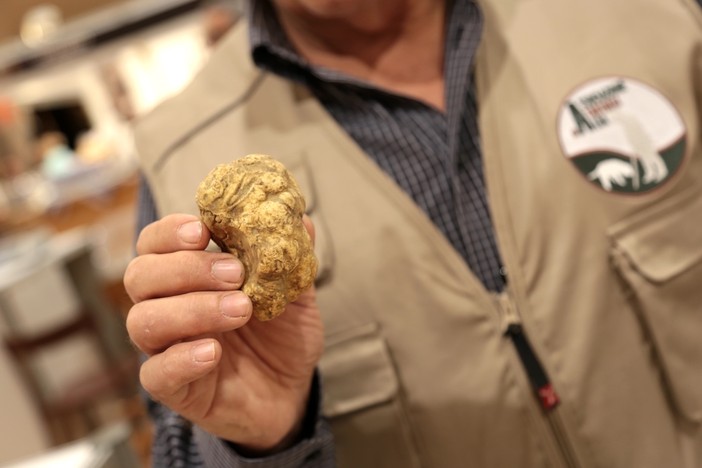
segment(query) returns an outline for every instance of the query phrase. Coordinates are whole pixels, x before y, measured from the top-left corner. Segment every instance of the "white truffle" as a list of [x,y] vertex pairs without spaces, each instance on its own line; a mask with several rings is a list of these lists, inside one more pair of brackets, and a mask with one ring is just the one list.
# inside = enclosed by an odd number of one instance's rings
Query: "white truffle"
[[270,320],[281,314],[286,306],[312,285],[316,274],[317,262],[310,237],[303,223],[305,201],[299,188],[292,176],[282,164],[269,156],[254,154],[217,167],[211,171],[198,187],[196,199],[203,221],[210,231],[213,239],[222,249],[236,255],[244,264],[246,275],[242,289],[250,298],[253,304],[253,314],[260,320]]

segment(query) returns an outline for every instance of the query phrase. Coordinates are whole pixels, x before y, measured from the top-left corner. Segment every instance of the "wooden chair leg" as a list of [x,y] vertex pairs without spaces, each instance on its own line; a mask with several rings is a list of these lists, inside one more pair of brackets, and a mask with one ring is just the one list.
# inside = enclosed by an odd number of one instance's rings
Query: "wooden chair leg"
[[80,412],[83,425],[83,433],[86,434],[98,428],[100,425],[99,417],[95,415],[94,408],[88,407],[84,407]]
[[47,420],[52,444],[53,446],[60,445],[69,441],[73,432],[72,426],[74,422],[70,416],[71,415],[54,415]]
[[63,436],[62,437],[63,432],[61,428],[61,425],[57,419],[52,417],[48,417],[44,419],[46,424],[50,439],[52,445],[57,445],[61,443]]

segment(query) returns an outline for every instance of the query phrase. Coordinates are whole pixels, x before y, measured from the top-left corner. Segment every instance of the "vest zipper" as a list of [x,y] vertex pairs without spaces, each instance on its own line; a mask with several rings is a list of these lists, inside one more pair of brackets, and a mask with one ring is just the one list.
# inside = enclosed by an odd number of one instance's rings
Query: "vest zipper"
[[534,394],[547,420],[552,434],[568,468],[579,468],[579,464],[565,430],[558,408],[560,400],[543,366],[531,345],[523,327],[519,316],[507,294],[498,295],[502,310],[506,319],[505,336],[509,338],[525,371]]
[[547,413],[549,424],[556,439],[558,445],[564,457],[567,466],[571,468],[579,468],[580,464],[575,457],[573,448],[564,429],[560,413],[555,407],[554,410]]

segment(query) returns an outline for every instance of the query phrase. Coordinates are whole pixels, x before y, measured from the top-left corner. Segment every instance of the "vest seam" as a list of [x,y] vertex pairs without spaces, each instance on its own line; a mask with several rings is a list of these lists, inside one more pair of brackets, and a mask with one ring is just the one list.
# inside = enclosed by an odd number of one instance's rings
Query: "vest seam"
[[214,112],[189,130],[185,132],[176,140],[167,147],[152,166],[153,173],[159,173],[171,157],[180,147],[225,116],[244,104],[254,95],[267,75],[265,72],[260,72],[244,92],[222,108]]

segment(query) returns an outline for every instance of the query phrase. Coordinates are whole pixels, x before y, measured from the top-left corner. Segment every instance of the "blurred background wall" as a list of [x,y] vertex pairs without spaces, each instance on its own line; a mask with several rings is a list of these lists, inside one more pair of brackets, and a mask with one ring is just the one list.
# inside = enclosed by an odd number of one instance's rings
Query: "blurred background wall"
[[[148,424],[143,422],[143,408],[134,408],[138,368],[133,366],[135,353],[124,333],[123,319],[131,304],[122,287],[122,274],[132,256],[135,224],[135,204],[139,174],[132,134],[133,122],[187,85],[206,61],[217,38],[239,18],[240,4],[233,0],[0,0],[0,337],[0,435],[0,465],[47,452],[61,443],[92,436],[104,423],[126,419],[135,433],[147,436],[131,443],[144,466],[148,465]],[[29,353],[79,329],[88,333],[76,340],[45,350],[25,368],[22,364]],[[76,422],[50,405],[60,402],[59,408],[75,408]]]
[[[24,14],[32,8],[39,5],[48,3],[43,0],[2,0],[2,15],[0,15],[0,41],[11,39],[19,35],[21,22]],[[63,0],[53,3],[60,7],[66,21],[69,21],[77,17],[91,13],[106,6],[112,6],[124,2],[124,0]]]

